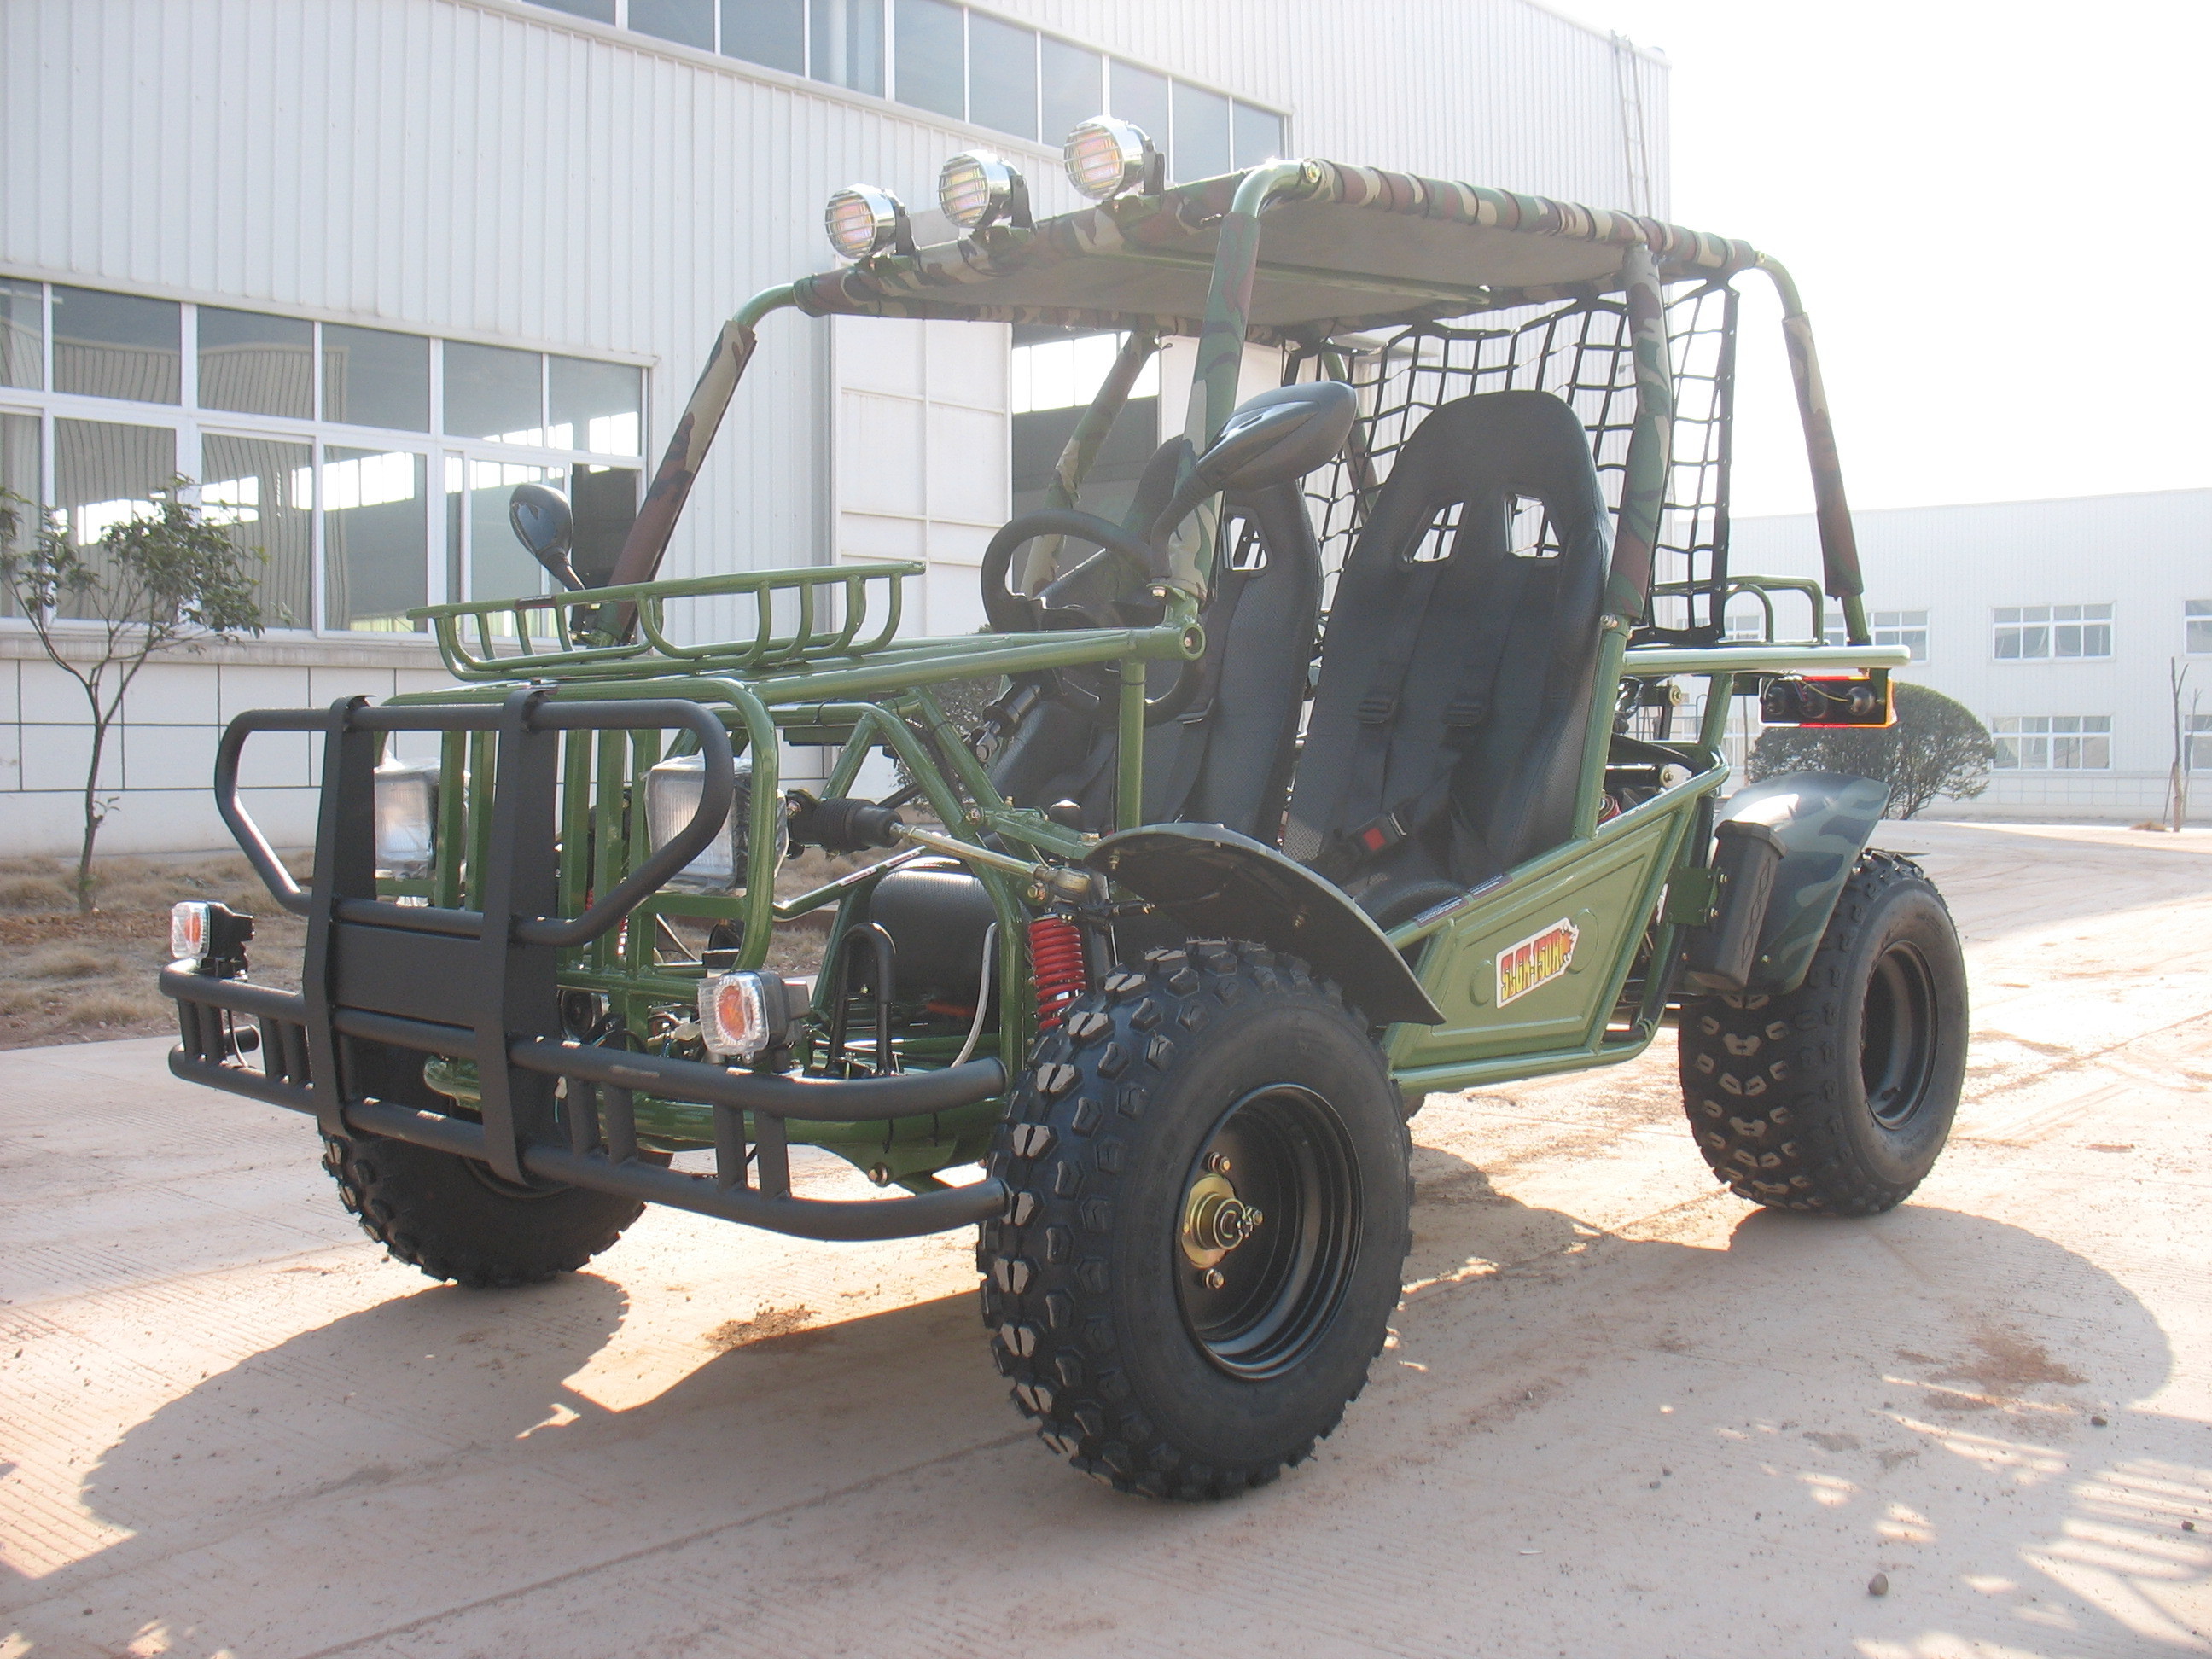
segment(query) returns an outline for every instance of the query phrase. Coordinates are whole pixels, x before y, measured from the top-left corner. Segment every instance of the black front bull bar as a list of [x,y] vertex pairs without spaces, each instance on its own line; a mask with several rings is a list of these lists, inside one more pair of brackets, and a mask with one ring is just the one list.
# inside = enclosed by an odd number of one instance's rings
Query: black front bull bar
[[[727,730],[706,706],[671,699],[562,702],[535,687],[489,704],[374,708],[355,697],[321,710],[252,710],[229,723],[217,753],[218,810],[277,902],[308,919],[300,994],[168,967],[159,982],[179,1006],[181,1041],[169,1063],[177,1077],[313,1115],[326,1134],[385,1136],[476,1159],[505,1179],[580,1186],[805,1237],[850,1241],[904,1237],[971,1224],[1002,1212],[1009,1194],[996,1178],[907,1197],[852,1202],[799,1199],[790,1191],[787,1121],[868,1122],[925,1115],[987,1101],[1005,1090],[1005,1071],[995,1058],[936,1071],[834,1081],[805,1080],[558,1039],[557,953],[604,934],[692,860],[722,828],[735,795]],[[676,727],[697,732],[707,766],[699,805],[685,828],[575,919],[555,916],[556,738],[562,731]],[[375,897],[374,774],[380,734],[402,731],[492,732],[498,743],[480,911],[395,903]],[[258,731],[320,732],[325,738],[318,842],[310,886],[296,884],[238,798],[238,767],[246,738]],[[632,1096],[635,1090],[713,1108],[716,1170],[712,1176],[677,1172],[640,1158]],[[479,1122],[400,1098],[428,1092],[376,1060],[388,1048],[474,1060],[481,1090]],[[256,1022],[258,1045],[239,1043],[240,1017]]]

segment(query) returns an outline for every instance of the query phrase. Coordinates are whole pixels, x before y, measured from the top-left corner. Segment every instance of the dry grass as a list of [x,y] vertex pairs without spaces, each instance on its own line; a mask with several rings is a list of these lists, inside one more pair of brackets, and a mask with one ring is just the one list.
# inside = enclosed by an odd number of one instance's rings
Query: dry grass
[[71,884],[75,866],[60,860],[9,860],[0,864],[0,1048],[170,1033],[176,1030],[173,1009],[156,988],[156,975],[167,958],[168,908],[179,899],[211,899],[256,917],[258,937],[249,950],[255,981],[287,988],[295,988],[305,927],[275,904],[241,858],[234,854],[178,858],[118,857],[95,860],[95,909],[89,916],[77,915]]
[[[73,864],[48,860],[0,860],[0,1048],[174,1033],[173,1006],[157,991],[156,976],[167,958],[168,910],[179,899],[212,899],[256,918],[257,936],[248,951],[254,981],[287,989],[297,988],[305,924],[276,905],[240,856],[232,854],[171,858],[117,857],[95,860],[95,911],[79,916],[72,891]],[[769,965],[790,975],[814,972],[832,908],[778,929]],[[777,896],[787,900],[883,855],[830,858],[811,850],[787,863],[777,875]],[[307,862],[303,855],[288,861],[304,878]]]

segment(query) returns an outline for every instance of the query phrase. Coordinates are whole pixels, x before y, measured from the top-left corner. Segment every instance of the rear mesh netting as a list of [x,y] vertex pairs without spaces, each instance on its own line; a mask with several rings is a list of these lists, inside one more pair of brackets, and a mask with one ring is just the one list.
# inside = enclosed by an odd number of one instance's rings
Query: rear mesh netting
[[[1616,300],[1592,300],[1518,313],[1486,314],[1478,325],[1428,322],[1358,338],[1342,337],[1291,356],[1286,379],[1346,378],[1359,393],[1361,415],[1344,457],[1308,480],[1308,494],[1330,588],[1397,454],[1423,419],[1443,404],[1475,393],[1536,388],[1565,398],[1583,422],[1609,508],[1618,510],[1636,401],[1632,350],[1625,304]],[[1665,309],[1676,401],[1668,487],[1655,558],[1653,594],[1633,640],[1637,643],[1711,644],[1723,637],[1728,531],[1727,501],[1735,294],[1725,287],[1684,283],[1671,291]],[[1516,525],[1516,546],[1537,557],[1557,553],[1549,526],[1537,511]],[[1416,556],[1442,556],[1452,525],[1438,525]]]

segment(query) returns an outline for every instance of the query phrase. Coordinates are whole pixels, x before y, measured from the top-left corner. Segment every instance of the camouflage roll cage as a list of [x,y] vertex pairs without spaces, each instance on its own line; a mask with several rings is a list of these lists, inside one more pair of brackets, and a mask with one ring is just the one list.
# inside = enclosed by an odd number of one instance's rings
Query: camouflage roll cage
[[[179,1074],[316,1113],[333,1134],[349,1126],[482,1158],[509,1179],[538,1175],[813,1237],[897,1237],[981,1219],[1005,1201],[997,1181],[947,1188],[933,1174],[982,1155],[1007,1079],[1024,1066],[1037,1028],[1022,934],[1028,917],[1113,866],[1099,839],[1006,799],[938,694],[946,682],[1093,665],[1118,666],[1115,819],[1124,832],[1141,824],[1148,665],[1200,658],[1222,498],[1205,501],[1173,536],[1153,626],[900,639],[902,586],[921,567],[886,562],[655,581],[674,524],[770,313],[1021,322],[1127,331],[1128,342],[1062,455],[1050,501],[1069,507],[1146,359],[1170,333],[1198,338],[1184,436],[1201,453],[1231,419],[1248,342],[1286,347],[1291,373],[1350,380],[1362,409],[1346,454],[1307,488],[1324,548],[1342,549],[1399,444],[1443,398],[1497,385],[1556,389],[1584,417],[1615,519],[1571,839],[1383,934],[1332,886],[1267,848],[1261,888],[1297,895],[1304,932],[1279,942],[1335,974],[1389,1030],[1384,1052],[1407,1095],[1626,1060],[1657,1030],[1682,932],[1716,913],[1708,848],[1726,719],[1739,678],[1895,668],[1905,653],[1869,643],[1855,547],[1808,321],[1787,273],[1748,246],[1644,218],[1474,186],[1309,159],[1107,202],[1028,227],[992,226],[949,245],[879,255],[759,294],[722,328],[604,589],[425,609],[459,687],[362,708],[243,716],[226,738],[217,792],[228,821],[282,902],[311,919],[305,999],[170,969],[163,985],[183,1006]],[[871,752],[890,750],[944,830],[908,838],[967,863],[995,908],[996,1040],[935,1036],[850,1043],[838,994],[866,872],[784,902],[765,879],[717,894],[665,887],[734,796],[714,732],[750,757],[750,793],[734,795],[752,848],[772,846],[782,830],[778,741],[838,748],[823,796],[846,797]],[[1737,275],[1754,269],[1777,284],[1818,505],[1824,582],[1729,575],[1725,498]],[[728,926],[727,968],[759,969],[777,925],[834,905],[836,917],[798,1076],[747,1073],[673,1054],[669,1035],[705,969],[656,952],[664,920]],[[238,751],[253,729],[325,732],[324,830],[312,889],[294,886],[238,802]],[[419,879],[378,875],[358,824],[387,732],[441,733],[436,860]],[[1706,679],[1704,720],[1653,797],[1600,822],[1621,718],[1681,674]],[[1580,916],[1589,965],[1504,1021],[1465,986],[1558,915]],[[783,1148],[799,1139],[824,1146],[915,1195],[854,1206],[793,1199]],[[430,1054],[431,1086],[481,1121],[393,1102],[346,1075],[349,1041]],[[656,849],[643,814],[646,772],[669,754],[708,755],[693,824]],[[1802,972],[1850,857],[1828,858],[1762,963],[1778,981]],[[715,1148],[719,1175],[701,1180],[640,1163],[638,1146]],[[1740,593],[1764,609],[1764,640],[1726,641],[1722,611]],[[1812,608],[1802,641],[1778,639],[1774,595],[1790,591]],[[738,638],[702,644],[673,605],[709,620],[750,613]],[[556,999],[596,998],[605,1016],[588,1032],[554,1012]],[[1841,604],[1849,644],[1822,645],[1823,591]]]

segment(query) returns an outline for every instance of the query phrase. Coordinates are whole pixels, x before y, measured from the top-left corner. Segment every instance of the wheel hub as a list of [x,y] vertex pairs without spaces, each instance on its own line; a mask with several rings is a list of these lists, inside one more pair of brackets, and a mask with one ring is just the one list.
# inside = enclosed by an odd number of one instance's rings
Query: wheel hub
[[1185,1258],[1201,1273],[1212,1272],[1231,1253],[1250,1238],[1265,1220],[1261,1210],[1241,1200],[1224,1169],[1210,1169],[1191,1185],[1186,1201],[1179,1242]]

